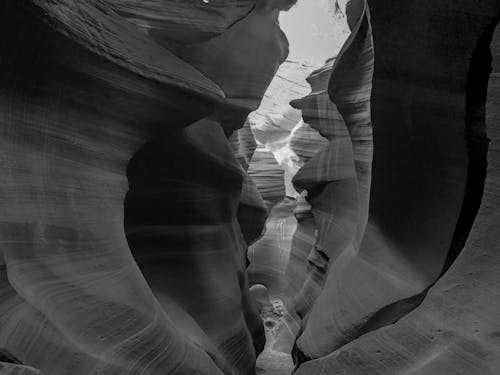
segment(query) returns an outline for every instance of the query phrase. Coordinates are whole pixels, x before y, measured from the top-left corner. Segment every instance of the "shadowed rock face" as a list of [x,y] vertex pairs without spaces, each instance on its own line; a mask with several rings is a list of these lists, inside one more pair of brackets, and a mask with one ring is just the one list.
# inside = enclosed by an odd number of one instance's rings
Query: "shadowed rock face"
[[[5,0],[1,3],[0,114],[0,369],[1,375],[173,374],[244,375],[267,369],[274,375],[292,371],[288,351],[293,350],[297,374],[492,374],[500,369],[498,221],[500,196],[499,167],[500,34],[494,32],[500,16],[499,1],[350,0],[344,5],[351,34],[338,57],[312,73],[308,80],[313,92],[293,102],[310,128],[297,128],[291,143],[304,164],[292,180],[301,194],[297,200],[285,198],[285,174],[272,154],[258,147],[246,116],[258,107],[268,85],[288,53],[288,43],[277,22],[277,11],[265,13],[251,1],[199,2],[112,0]],[[255,130],[262,144],[284,144],[295,122],[284,117]],[[271,346],[257,366],[256,357],[266,345],[260,313],[287,329]],[[249,292],[251,283],[265,284],[252,290],[259,298],[259,312]],[[267,211],[271,207],[265,235],[249,250],[263,232]],[[265,126],[275,130],[276,139],[266,139]],[[492,142],[488,151],[487,127]]]
[[[251,183],[243,168],[249,159],[248,175],[254,175],[253,163],[261,155],[261,150],[254,151],[250,141],[246,150],[244,137],[250,136],[244,128],[246,115],[257,108],[278,67],[285,59],[288,52],[288,44],[273,14],[254,11],[221,35],[203,43],[175,46],[175,53],[223,88],[226,103],[216,107],[216,113],[210,118],[189,126],[182,134],[172,134],[160,140],[148,143],[134,157],[129,166],[128,173],[130,188],[125,205],[126,215],[125,227],[131,250],[150,285],[166,311],[170,311],[172,303],[176,304],[200,326],[196,338],[203,332],[225,360],[231,372],[235,374],[252,374],[255,370],[255,355],[263,350],[265,339],[262,323],[250,299],[246,270],[247,260],[247,245],[261,235],[265,216],[262,198],[271,201],[284,197],[283,173],[276,164],[274,169],[282,183],[267,185],[267,179],[253,179],[255,186]],[[231,137],[240,160],[240,164],[234,156],[226,135]],[[253,65],[248,63],[252,56],[258,56]],[[273,169],[264,167],[263,174]],[[261,199],[257,189],[261,189]],[[243,127],[242,131],[232,132]]]
[[[344,251],[331,240],[320,247],[331,257],[324,287],[303,323],[303,331],[297,340],[296,358],[301,364],[297,374],[351,373],[356,374],[453,374],[457,373],[492,374],[498,370],[498,340],[494,339],[498,325],[489,321],[500,312],[494,304],[485,307],[483,297],[489,295],[483,285],[495,288],[498,282],[489,275],[490,266],[497,263],[491,256],[492,249],[478,238],[493,235],[491,201],[496,201],[494,195],[482,199],[484,215],[481,227],[481,211],[468,241],[469,232],[481,203],[486,167],[485,109],[489,67],[489,48],[499,9],[498,2],[438,4],[429,2],[395,2],[369,1],[375,49],[375,67],[371,100],[374,135],[373,175],[368,226],[358,250]],[[349,127],[349,121],[340,105],[337,86],[342,87],[342,52],[330,78],[329,93]],[[328,210],[334,221],[345,218],[341,211]],[[486,186],[494,183],[494,168]],[[353,1],[346,5],[349,18],[349,6],[356,6]],[[319,240],[325,236],[319,226]],[[480,231],[474,241],[474,228]]]
[[[222,100],[222,93],[219,88],[191,67],[155,45],[129,25],[114,16],[104,4],[87,2],[4,1],[0,6],[3,34],[0,76],[3,93],[0,100],[2,156],[1,190],[2,202],[0,230],[3,256],[6,266],[1,268],[0,346],[22,363],[52,374],[128,373],[137,366],[150,373],[165,372],[198,373],[199,368],[213,374],[221,374],[223,370],[211,358],[213,350],[193,341],[176,326],[157,302],[130,254],[123,229],[123,201],[128,188],[125,172],[129,160],[146,141],[155,135],[181,128],[209,114],[214,100]],[[2,373],[37,373],[32,371],[2,365]],[[120,38],[130,41],[125,50]],[[189,112],[179,109],[192,106]],[[190,356],[190,362],[181,359]]]
[[[251,335],[255,338],[257,349],[264,341],[261,323],[249,300],[246,272],[246,245],[237,220],[237,213],[243,179],[243,172],[233,155],[223,131],[217,123],[203,120],[189,126],[183,131],[147,144],[136,154],[129,164],[128,173],[130,190],[125,201],[125,225],[128,241],[135,259],[159,302],[172,319],[197,341],[211,343],[217,348],[230,365],[235,374],[252,374],[255,356]],[[181,313],[188,316],[190,320],[177,315]]]
[[116,12],[137,25],[160,43],[198,43],[203,42],[223,33],[232,25],[248,15],[255,5],[256,0],[231,0],[189,1],[137,0],[109,0],[109,3]]
[[[51,374],[87,374],[164,373],[193,374],[252,373],[256,350],[263,346],[263,337],[258,342],[262,325],[248,297],[245,267],[246,245],[235,217],[243,177],[220,125],[207,121],[182,129],[209,115],[217,103],[226,101],[221,89],[191,66],[173,55],[112,12],[104,2],[6,1],[0,7],[6,38],[2,38],[1,82],[6,94],[1,96],[1,138],[4,150],[2,168],[2,250],[0,324],[0,347],[24,364]],[[143,193],[153,192],[142,203],[126,221],[131,245],[146,239],[134,253],[143,269],[145,280],[129,250],[124,231],[124,197],[131,183],[128,203],[147,185]],[[173,215],[149,222],[160,207],[172,213],[181,205],[185,216],[172,223]],[[2,364],[2,373],[37,373],[18,364]],[[197,213],[186,208],[197,185],[202,187]],[[163,147],[169,139],[178,145],[165,156],[183,163],[164,163]],[[197,181],[186,177],[182,172],[201,167]],[[158,289],[156,268],[162,264],[171,267],[161,269],[162,283]],[[150,248],[170,250],[155,260]],[[166,181],[170,189],[157,196],[153,193]],[[167,242],[161,240],[169,235],[169,225],[180,228]],[[186,201],[176,199],[179,185]],[[210,191],[209,186],[217,174],[220,178]],[[177,275],[176,284],[165,283]],[[149,173],[144,179],[136,170]],[[152,163],[141,168],[143,159]],[[214,267],[204,263],[207,256]]]

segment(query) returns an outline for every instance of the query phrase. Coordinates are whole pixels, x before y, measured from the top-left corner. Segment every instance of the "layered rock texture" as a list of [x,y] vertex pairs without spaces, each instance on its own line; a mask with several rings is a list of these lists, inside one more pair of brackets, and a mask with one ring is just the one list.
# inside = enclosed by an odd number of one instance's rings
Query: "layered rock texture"
[[228,375],[437,374],[496,375],[500,368],[500,260],[498,255],[500,202],[500,34],[496,28],[500,18],[499,0],[472,1],[352,0],[329,4],[344,13],[351,33],[337,56],[334,48],[323,66],[286,59],[291,48],[278,20],[280,10],[288,9],[293,1],[55,0],[4,0],[0,5],[2,24],[0,67],[0,375],[177,374]]
[[[370,141],[362,127],[352,128],[353,124],[368,125],[362,116],[363,105],[347,113],[342,88],[350,89],[344,70],[369,73],[369,65],[363,65],[370,55],[369,23],[356,15],[357,25],[333,67],[327,92],[339,110],[350,132],[359,193],[351,202],[339,192],[324,203],[320,196],[328,191],[324,187],[311,201],[313,209],[331,215],[330,224],[339,223],[336,228],[325,231],[322,227],[322,217],[315,213],[319,234],[316,247],[325,254],[323,288],[302,322],[302,331],[297,340],[295,352],[299,374],[456,374],[460,373],[493,374],[498,371],[499,343],[497,338],[498,324],[492,322],[499,312],[496,304],[486,306],[482,298],[491,299],[490,290],[496,290],[498,281],[490,277],[489,270],[497,264],[492,253],[495,246],[488,240],[496,231],[492,228],[495,196],[482,196],[486,173],[485,103],[490,62],[488,56],[492,33],[498,21],[499,4],[494,1],[481,3],[465,2],[449,4],[370,1],[375,67],[371,100],[375,150],[368,225],[364,235],[362,229],[367,216],[365,204],[369,179],[362,178],[369,166]],[[346,171],[341,158],[343,147],[336,145],[337,165],[332,170]],[[362,98],[362,82],[357,82],[359,94],[351,96],[351,103]],[[300,178],[307,165],[296,176],[296,183],[302,185],[310,179]],[[356,2],[347,3],[347,17],[351,20],[349,8],[358,11]],[[486,180],[494,191],[494,168]],[[347,209],[333,209],[336,199]],[[308,110],[307,98],[296,103]],[[493,78],[490,96],[494,101],[495,83]],[[358,51],[358,58],[350,58],[351,51]],[[495,150],[490,153],[490,160],[495,160]],[[346,247],[346,233],[352,245]],[[354,185],[343,191],[355,192]],[[479,214],[471,230],[477,211],[480,207]]]
[[[205,64],[203,73],[155,43],[149,35],[116,14],[110,4],[100,1],[4,1],[0,7],[3,18],[2,57],[1,137],[4,151],[2,158],[2,250],[0,324],[0,347],[12,361],[4,360],[1,373],[94,374],[164,373],[189,374],[253,374],[256,354],[264,345],[264,333],[258,313],[250,299],[246,271],[245,226],[238,221],[242,186],[246,178],[227,140],[228,135],[245,124],[235,122],[257,107],[262,95],[287,51],[286,39],[275,31],[270,53],[263,61],[267,74],[258,69],[252,79],[253,88],[250,92],[237,81],[218,76],[217,69],[239,72],[238,54],[223,67]],[[238,42],[229,36],[244,35],[249,43],[261,44],[259,24],[277,28],[273,15],[262,12],[248,17],[211,44],[231,49]],[[204,47],[198,43],[195,56],[203,56]],[[213,111],[232,115],[207,118]],[[248,30],[258,31],[253,40]]]
[[247,16],[252,10],[255,4],[255,0],[228,0],[192,1],[124,0],[108,0],[114,11],[134,23],[161,43],[173,44],[178,43],[196,43],[203,42],[226,32],[228,28]]

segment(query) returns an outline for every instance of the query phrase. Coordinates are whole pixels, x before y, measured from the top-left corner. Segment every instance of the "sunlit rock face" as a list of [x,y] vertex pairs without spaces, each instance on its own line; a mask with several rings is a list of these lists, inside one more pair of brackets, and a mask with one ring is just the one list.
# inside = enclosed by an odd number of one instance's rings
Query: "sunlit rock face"
[[296,127],[293,132],[290,139],[290,147],[303,163],[306,163],[324,147],[328,144],[327,140],[305,122],[300,122]]
[[[305,280],[310,274],[309,270],[310,266],[308,259],[317,237],[317,227],[311,210],[311,206],[307,201],[307,193],[305,192],[297,198],[297,202],[293,214],[296,220],[296,229],[293,235],[290,251],[289,261],[286,267],[285,276],[287,284],[287,295],[294,300],[297,305],[291,309],[299,313],[306,307],[310,307],[318,293],[311,294],[307,292],[301,293],[305,285]],[[317,288],[322,288],[318,284]],[[301,308],[297,304],[302,304]]]
[[[310,275],[306,280],[296,307],[297,313],[303,317],[303,329],[297,341],[297,358],[299,362],[304,355],[308,357],[326,354],[335,336],[331,314],[331,309],[339,303],[333,297],[337,292],[338,268],[342,268],[343,258],[353,256],[359,250],[360,240],[364,232],[367,216],[372,150],[370,112],[371,77],[373,69],[373,50],[371,42],[371,32],[367,10],[363,4],[351,3],[355,8],[348,8],[347,16],[352,32],[337,60],[331,60],[308,78],[313,90],[307,98],[293,102],[294,106],[302,109],[304,120],[330,141],[328,145],[306,163],[293,179],[298,189],[308,191],[308,200],[312,207],[312,214],[319,234],[307,260],[311,263]],[[329,86],[329,81],[336,82],[338,86]],[[332,333],[328,335],[319,335],[319,331]],[[329,98],[335,99],[336,105]]]
[[249,115],[249,119],[256,141],[271,153],[278,164],[280,170],[284,172],[284,184],[286,197],[294,197],[298,194],[290,181],[301,166],[300,161],[290,147],[291,134],[301,121],[301,112],[289,106],[289,102],[293,99],[307,94],[309,88],[304,78],[315,68],[299,61],[287,61],[281,65],[269,87],[259,108]]
[[281,201],[285,198],[285,190],[284,171],[279,165],[271,151],[262,147],[256,149],[251,162],[248,172],[249,176],[255,183],[267,206],[270,208]]

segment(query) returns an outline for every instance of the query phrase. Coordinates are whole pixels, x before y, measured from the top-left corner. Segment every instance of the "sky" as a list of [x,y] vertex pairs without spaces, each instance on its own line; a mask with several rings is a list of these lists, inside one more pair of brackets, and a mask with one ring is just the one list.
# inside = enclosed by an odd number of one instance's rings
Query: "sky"
[[298,0],[298,2],[290,11],[281,13],[280,18],[280,25],[289,39],[290,47],[290,54],[289,59],[296,61],[304,61],[309,62],[315,65],[321,65],[328,58],[336,56],[348,34],[348,29],[344,18],[340,15],[334,15],[330,10],[330,0]]

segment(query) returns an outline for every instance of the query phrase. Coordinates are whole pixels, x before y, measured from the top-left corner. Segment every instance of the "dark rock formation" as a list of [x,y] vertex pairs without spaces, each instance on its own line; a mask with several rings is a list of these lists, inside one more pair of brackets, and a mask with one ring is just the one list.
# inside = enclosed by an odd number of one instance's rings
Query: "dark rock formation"
[[[246,172],[244,172],[238,211],[238,220],[242,232],[246,242],[250,245],[260,238],[264,230],[267,216],[267,207],[255,183]],[[257,146],[249,121],[247,120],[242,128],[234,131],[229,140],[232,149],[234,154],[244,171],[248,171],[249,167]]]
[[[356,258],[367,220],[372,145],[371,140],[370,106],[371,80],[373,65],[373,51],[368,11],[364,4],[355,1],[348,4],[347,16],[352,32],[334,64],[332,59],[308,78],[313,90],[307,98],[293,102],[294,106],[302,109],[306,121],[329,140],[329,144],[303,166],[294,178],[294,182],[298,189],[306,189],[318,231],[318,237],[308,258],[311,263],[311,276],[307,280],[298,303],[304,305],[301,299],[316,300],[303,322],[303,331],[297,341],[297,352],[312,357],[324,355],[335,346],[336,334],[332,324],[338,324],[330,315],[334,304],[342,303],[335,298],[338,292],[337,285],[342,269],[351,259]],[[321,286],[325,286],[319,295],[311,292],[319,290],[314,284]],[[303,315],[306,311],[301,307],[298,312]],[[320,332],[332,332],[328,335],[321,335]],[[336,102],[337,106],[330,102],[330,97]]]
[[[182,326],[196,322],[198,329],[189,331],[198,340],[212,344],[232,374],[250,374],[254,372],[255,356],[263,350],[265,338],[262,323],[250,298],[246,271],[247,259],[247,245],[253,242],[261,235],[266,213],[257,189],[243,169],[247,167],[245,160],[254,160],[260,151],[253,151],[249,130],[237,130],[243,127],[248,113],[257,108],[279,65],[287,57],[288,45],[273,15],[256,9],[221,35],[202,43],[172,46],[176,53],[219,85],[224,90],[225,102],[217,106],[214,115],[190,126],[182,133],[172,134],[147,144],[135,155],[128,168],[130,187],[125,206],[127,235],[132,252],[154,293],[167,312],[176,304],[181,312],[190,318]],[[253,66],[247,63],[252,48],[262,47],[262,58]],[[236,159],[227,137],[247,137],[236,140],[240,163]],[[253,170],[251,161],[247,172],[252,176]]]
[[[499,313],[495,304],[483,305],[498,281],[489,272],[497,263],[491,252],[495,245],[485,243],[495,231],[491,226],[496,199],[494,195],[484,197],[479,215],[469,237],[469,232],[480,204],[485,173],[485,151],[484,112],[489,65],[488,50],[499,7],[496,1],[477,3],[469,1],[447,3],[370,1],[375,49],[375,66],[372,101],[375,151],[369,222],[359,251],[346,252],[330,261],[325,287],[303,324],[304,331],[297,341],[297,359],[302,363],[296,374],[331,374],[336,373],[369,374],[454,374],[458,373],[493,374],[498,370],[498,341],[494,338],[499,327],[491,319]],[[330,82],[330,97],[338,104],[336,84],[342,78],[340,62],[334,69]],[[495,181],[493,169],[486,181],[487,190]],[[348,125],[347,117],[339,104],[339,109]],[[323,339],[321,332],[329,332]]]
[[206,41],[223,33],[234,24],[248,15],[255,5],[256,0],[231,0],[189,1],[135,0],[109,0],[109,3],[117,13],[123,16],[151,35],[154,39],[163,44],[178,43],[198,43]]
[[125,174],[128,161],[144,143],[155,136],[179,129],[209,114],[214,101],[223,100],[222,91],[193,68],[157,46],[133,27],[115,15],[104,3],[97,1],[9,1],[0,4],[2,20],[2,54],[0,76],[3,93],[0,98],[1,116],[2,167],[1,188],[2,203],[0,232],[6,268],[1,268],[0,345],[24,364],[37,368],[48,374],[128,373],[139,367],[146,373],[199,373],[199,369],[212,374],[221,374],[225,369],[213,350],[201,341],[196,342],[169,318],[153,296],[129,251],[123,228],[123,201],[129,185]]
[[[243,171],[235,159],[222,129],[217,123],[203,120],[189,126],[183,131],[147,144],[136,154],[129,164],[128,171],[130,189],[125,202],[125,226],[132,253],[156,297],[172,319],[190,335],[201,342],[207,341],[215,346],[236,374],[252,374],[255,358],[250,332],[254,337],[256,342],[264,340],[261,323],[249,300],[248,284],[245,271],[246,265],[246,245],[237,220],[237,213],[243,179]],[[175,309],[179,309],[179,317],[175,316]]]
[[[244,173],[233,157],[221,126],[206,120],[180,130],[209,114],[225,97],[219,87],[192,67],[160,47],[117,15],[104,2],[8,1],[1,5],[4,32],[10,38],[2,38],[3,53],[1,82],[6,95],[2,96],[2,141],[4,145],[2,190],[4,198],[2,228],[2,289],[0,345],[24,363],[51,374],[81,373],[128,373],[137,369],[149,373],[251,373],[255,360],[254,350],[263,347],[262,326],[249,298],[245,272],[246,246],[235,217]],[[124,234],[123,202],[128,186],[125,170],[134,154],[134,162],[128,166],[131,188],[127,199],[126,224],[135,255],[148,281],[148,286],[132,258]],[[182,175],[192,167],[200,169],[199,182],[203,185],[202,197],[190,194],[197,181]],[[164,186],[158,178],[165,177],[169,189],[145,199],[134,200],[137,194],[153,193]],[[175,194],[198,200],[198,212],[187,210],[191,200],[177,200]],[[177,145],[164,154],[166,140],[177,141]],[[208,188],[216,173],[221,177],[210,192]],[[18,367],[5,364],[3,368],[14,374]],[[168,224],[176,228],[174,237],[169,237]],[[216,261],[211,266],[202,259],[207,256]],[[175,285],[164,282],[179,275]],[[181,206],[185,216],[173,214]],[[154,266],[169,266],[156,273]],[[200,247],[193,234],[208,247]],[[175,245],[183,248],[183,256],[175,250]],[[213,303],[221,309],[207,307]],[[200,300],[189,298],[199,294]]]
[[327,140],[323,137],[315,130],[310,127],[306,122],[302,122],[294,129],[293,133],[290,138],[290,147],[303,163],[306,163],[324,147],[328,144]]
[[[471,0],[346,0],[345,13],[352,33],[337,57],[309,75],[310,92],[295,78],[312,67],[288,61],[274,89],[301,98],[293,101],[294,110],[271,101],[259,109],[260,123],[252,123],[249,113],[258,109],[267,89],[288,54],[288,43],[276,17],[295,1],[3,0],[0,6],[1,27],[0,86],[0,375],[174,374],[249,375],[268,370],[274,375],[290,372],[292,345],[297,374],[437,374],[495,375],[500,367],[499,295],[500,135],[500,33],[494,31],[500,19],[499,0]],[[301,167],[293,180],[299,195],[291,188],[289,179]],[[309,127],[300,123],[299,110]]]
[[[262,233],[266,212],[257,188],[261,187],[257,180],[254,185],[245,173],[245,167],[252,176],[252,162],[261,151],[254,151],[254,140],[250,129],[244,127],[246,115],[258,107],[266,89],[288,51],[288,44],[275,19],[277,15],[264,12],[257,8],[222,34],[203,43],[175,45],[164,44],[220,86],[225,93],[225,101],[216,107],[214,115],[190,126],[181,133],[171,134],[148,143],[133,157],[128,169],[130,188],[125,205],[126,215],[125,226],[131,250],[154,293],[166,311],[177,308],[180,313],[188,316],[176,321],[184,327],[190,327],[194,321],[197,329],[186,330],[199,341],[211,344],[227,366],[229,372],[236,374],[252,374],[255,370],[255,356],[263,350],[265,339],[262,323],[249,295],[249,286],[246,273],[247,259],[247,245],[253,243]],[[253,65],[248,64],[249,56],[255,48],[262,48],[261,58]],[[234,156],[236,149],[239,163]]]

